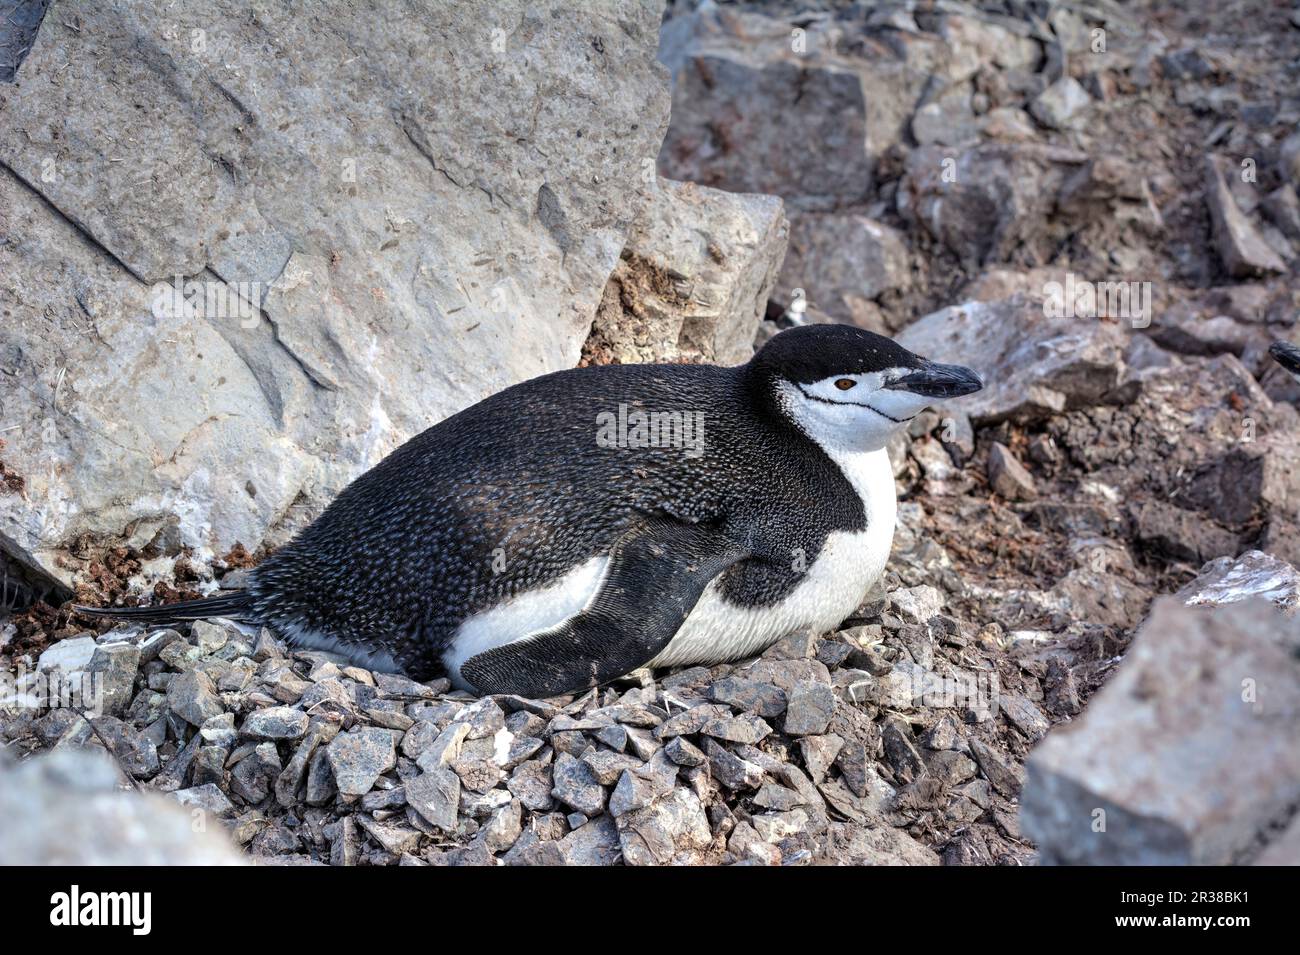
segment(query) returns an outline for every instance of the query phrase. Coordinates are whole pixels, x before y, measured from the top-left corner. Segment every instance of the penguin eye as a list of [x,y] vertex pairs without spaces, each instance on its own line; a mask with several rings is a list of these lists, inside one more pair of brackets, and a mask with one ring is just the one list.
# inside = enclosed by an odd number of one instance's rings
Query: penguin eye
[[854,387],[858,383],[854,380],[849,378],[841,378],[836,380],[835,385],[840,391],[846,391]]

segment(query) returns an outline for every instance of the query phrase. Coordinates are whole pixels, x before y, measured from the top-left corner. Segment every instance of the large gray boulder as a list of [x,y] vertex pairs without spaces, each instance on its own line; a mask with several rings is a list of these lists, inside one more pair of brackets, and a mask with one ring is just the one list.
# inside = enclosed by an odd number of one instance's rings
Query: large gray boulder
[[517,0],[430,4],[417,11],[395,0],[250,9],[233,0],[171,4],[109,0],[100,4],[54,3],[14,84],[0,89],[0,218],[11,241],[0,244],[0,419],[6,468],[23,479],[24,492],[0,491],[0,547],[68,582],[78,575],[66,545],[84,537],[142,545],[157,537],[203,554],[280,539],[348,482],[417,431],[509,384],[576,364],[610,273],[650,189],[669,104],[666,75],[655,59],[661,5],[655,0],[616,0],[596,6]]
[[[1038,845],[1043,861],[1073,864],[1223,864],[1246,859],[1274,827],[1286,821],[1300,797],[1300,741],[1293,730],[1300,719],[1300,626],[1275,604],[1257,597],[1204,609],[1187,593],[1158,600],[1118,672],[1090,703],[1081,718],[1050,733],[1029,757],[1021,811],[1022,831]],[[1210,571],[1209,588],[1221,587],[1222,567]]]

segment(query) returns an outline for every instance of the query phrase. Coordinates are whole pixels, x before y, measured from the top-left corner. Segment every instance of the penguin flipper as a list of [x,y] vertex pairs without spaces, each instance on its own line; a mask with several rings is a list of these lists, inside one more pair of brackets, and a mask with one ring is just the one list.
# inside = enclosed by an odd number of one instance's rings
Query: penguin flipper
[[470,657],[460,668],[461,676],[481,693],[547,697],[595,686],[616,678],[650,661],[672,640],[710,582],[721,572],[749,555],[748,550],[713,526],[684,523],[659,517],[636,525],[612,549],[606,580],[588,608],[558,626]]

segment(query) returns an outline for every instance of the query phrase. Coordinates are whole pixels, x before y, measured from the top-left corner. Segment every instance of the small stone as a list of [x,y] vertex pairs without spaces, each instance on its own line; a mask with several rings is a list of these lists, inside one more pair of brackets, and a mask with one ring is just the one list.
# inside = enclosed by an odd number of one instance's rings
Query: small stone
[[829,685],[815,681],[801,681],[795,685],[790,695],[785,717],[784,730],[790,736],[820,735],[825,733],[835,708],[835,694]]
[[763,784],[753,798],[754,804],[760,807],[780,811],[786,811],[803,804],[803,799],[794,791],[774,783],[769,782]]
[[[706,722],[700,729],[700,734],[733,742],[751,745],[760,741],[771,733],[771,726],[753,713],[745,713],[735,717],[716,718]],[[823,689],[828,689],[822,684],[815,684]]]
[[101,716],[90,721],[98,737],[117,759],[125,771],[137,779],[151,778],[160,771],[161,765],[155,744],[129,724],[113,716]]
[[1003,755],[981,740],[970,739],[970,750],[983,774],[1000,794],[1008,798],[1014,798],[1019,794],[1024,778],[1024,771],[1022,767],[1010,761]]
[[470,729],[469,723],[457,722],[449,725],[421,752],[416,761],[422,770],[427,771],[440,766],[450,765],[458,758]]
[[1072,121],[1082,109],[1088,106],[1091,100],[1087,92],[1079,82],[1067,74],[1049,86],[1029,105],[1029,112],[1044,126],[1051,129],[1064,129],[1072,125]]
[[626,770],[638,768],[642,765],[641,761],[629,756],[607,750],[591,748],[581,758],[591,769],[598,782],[602,785],[614,785]]
[[522,831],[522,804],[517,800],[510,800],[507,804],[499,808],[494,812],[486,825],[480,831],[487,849],[494,853],[508,850],[519,837]]
[[427,686],[400,674],[374,672],[374,684],[383,698],[401,700],[424,700],[433,699],[436,694]]
[[910,728],[907,723],[896,718],[886,721],[881,734],[885,757],[896,778],[904,782],[911,782],[926,773],[926,766],[914,742]]
[[169,710],[195,727],[202,726],[207,720],[224,712],[224,708],[221,703],[212,680],[202,671],[193,670],[175,675],[166,692]]
[[705,750],[713,776],[726,787],[733,790],[748,789],[757,789],[764,777],[764,770],[759,765],[739,757],[710,739],[705,739]]
[[335,738],[326,749],[328,759],[338,791],[344,797],[360,797],[371,789],[380,775],[393,769],[396,764],[396,756],[393,735],[388,729],[362,728]]
[[492,736],[505,727],[505,716],[499,705],[490,697],[484,697],[462,708],[454,717],[452,721],[466,723],[469,728],[467,738],[471,740]]
[[66,674],[84,671],[90,664],[98,647],[94,638],[88,635],[74,638],[67,638],[52,644],[42,652],[38,660],[37,668],[41,673],[56,669]]
[[994,442],[990,449],[987,471],[990,485],[1000,496],[1009,501],[1027,501],[1036,499],[1037,493],[1033,477],[1004,445]]
[[889,595],[892,606],[904,624],[909,623],[924,624],[942,611],[944,603],[943,595],[938,589],[930,585],[921,585],[895,590]]
[[599,729],[595,734],[595,738],[617,752],[623,752],[628,742],[628,733],[626,727],[622,725],[617,724]]
[[450,770],[442,767],[436,767],[405,783],[407,803],[431,825],[447,833],[455,828],[459,809],[461,794],[461,778]]
[[762,717],[775,717],[784,712],[786,705],[786,696],[783,690],[773,684],[733,677],[727,677],[711,685],[708,690],[709,699],[718,703],[723,703],[755,714]]
[[814,783],[819,783],[823,780],[828,769],[833,764],[838,753],[844,744],[843,738],[835,734],[825,735],[806,735],[798,741],[805,766]]
[[998,698],[998,705],[1004,715],[1030,742],[1037,742],[1050,728],[1050,723],[1036,705],[1024,697],[1015,694],[1003,693]]
[[132,698],[140,659],[140,649],[129,642],[98,645],[85,672],[92,675],[92,687],[97,695],[96,708],[100,714],[111,716],[122,716]]
[[242,735],[256,739],[269,740],[299,740],[305,735],[310,720],[305,712],[285,706],[280,706],[256,710],[246,716],[241,728]]
[[192,810],[199,810],[216,818],[223,819],[232,815],[235,807],[217,785],[209,784],[178,790],[169,795],[181,805]]
[[606,795],[591,769],[587,764],[567,753],[562,753],[557,757],[553,770],[553,783],[551,794],[555,799],[590,818],[604,812]]
[[621,856],[622,849],[617,825],[610,815],[602,815],[581,825],[563,837],[557,844],[564,864],[578,866],[606,866],[616,864]]
[[551,794],[552,786],[552,771],[550,765],[540,759],[525,761],[515,769],[506,783],[507,788],[530,812],[542,812],[550,810],[554,804]]
[[691,767],[702,766],[707,760],[706,754],[697,747],[681,736],[675,737],[666,744],[664,751],[668,757],[680,766]]

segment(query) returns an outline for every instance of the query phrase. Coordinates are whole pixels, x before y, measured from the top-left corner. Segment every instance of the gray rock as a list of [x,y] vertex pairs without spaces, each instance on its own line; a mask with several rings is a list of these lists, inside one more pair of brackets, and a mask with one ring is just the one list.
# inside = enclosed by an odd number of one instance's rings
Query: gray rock
[[1051,129],[1064,129],[1076,124],[1081,113],[1092,101],[1086,90],[1074,79],[1067,75],[1053,83],[1038,96],[1029,106],[1030,113],[1043,125]]
[[[958,256],[968,269],[1013,259],[1043,266],[1055,255],[1060,240],[1053,220],[1058,193],[1065,181],[1088,161],[1087,153],[1036,143],[987,143],[959,149],[941,146],[920,147],[907,157],[906,174],[897,192],[896,204],[905,218],[917,222]],[[1082,224],[1075,218],[1061,229],[1076,229]]]
[[301,739],[307,731],[309,718],[305,712],[289,707],[281,706],[255,710],[246,716],[240,729],[242,734],[255,739],[268,740],[286,740],[293,741]]
[[742,759],[710,739],[705,739],[705,750],[714,779],[731,790],[756,789],[764,779],[764,771],[762,767],[748,760]]
[[931,313],[906,328],[896,338],[903,346],[937,360],[961,361],[980,373],[986,385],[982,391],[960,399],[960,407],[977,426],[1008,419],[1030,419],[1097,403],[1118,386],[1125,369],[1126,332],[1119,324],[1046,317],[1041,301],[1015,296],[995,302],[968,302]]
[[124,771],[136,779],[146,779],[155,776],[160,770],[161,766],[155,743],[128,723],[111,716],[103,716],[90,720],[97,737],[115,757]]
[[539,759],[524,762],[515,769],[506,783],[507,788],[522,804],[525,808],[533,812],[542,812],[550,810],[554,804],[551,794],[552,788],[552,770],[549,764]]
[[675,77],[670,125],[659,159],[660,171],[675,179],[693,181],[735,192],[755,192],[844,203],[866,199],[873,186],[877,157],[899,140],[932,67],[939,64],[941,43],[933,44],[930,61],[916,67],[882,49],[877,59],[854,59],[836,54],[833,39],[809,30],[805,52],[792,49],[790,23],[755,13],[712,10],[670,18],[664,26],[659,55]]
[[622,848],[617,825],[609,815],[601,815],[575,829],[557,842],[565,864],[579,866],[600,866],[617,864],[621,856]]
[[627,770],[638,768],[642,765],[641,761],[629,756],[607,750],[600,750],[592,748],[581,757],[583,762],[590,768],[596,779],[602,785],[614,785]]
[[85,671],[90,664],[98,648],[94,637],[88,635],[74,638],[66,638],[53,643],[42,652],[37,663],[37,670],[44,673],[57,669],[66,674]]
[[1020,823],[1045,861],[1075,864],[1228,864],[1253,847],[1259,833],[1287,818],[1300,796],[1300,745],[1291,729],[1300,706],[1300,628],[1266,600],[1251,599],[1208,610],[1184,606],[1176,597],[1159,598],[1118,670],[1067,730],[1051,732],[1029,756]]
[[413,808],[431,825],[447,832],[455,829],[461,798],[461,779],[453,772],[447,768],[436,767],[406,782],[405,787],[407,803]]
[[197,824],[191,811],[162,796],[118,789],[119,773],[106,753],[87,750],[61,749],[15,765],[0,757],[0,865],[53,865],[57,866],[240,865],[246,860],[225,837],[219,825]]
[[100,713],[110,716],[122,716],[132,699],[141,655],[139,647],[131,643],[123,642],[98,645],[85,672],[90,675],[91,686],[97,695],[96,708]]
[[708,759],[703,752],[683,737],[675,737],[663,748],[667,756],[680,766],[689,767],[702,766]]
[[606,793],[587,764],[567,753],[561,753],[556,759],[553,769],[553,782],[551,794],[556,800],[589,817],[597,816],[605,810]]
[[1223,557],[1210,561],[1202,567],[1197,577],[1178,592],[1177,597],[1189,607],[1216,607],[1258,597],[1271,601],[1281,611],[1294,611],[1300,607],[1300,572],[1286,562],[1257,550],[1251,550],[1238,557]]
[[843,738],[835,734],[806,736],[798,740],[803,762],[813,783],[820,783],[835,760],[844,743]]
[[339,735],[326,747],[325,751],[338,792],[345,797],[359,797],[370,791],[379,777],[396,766],[396,757],[393,734],[389,730],[363,727],[352,732]]
[[737,194],[659,178],[651,199],[632,228],[620,260],[611,277],[584,350],[585,359],[605,363],[650,363],[687,359],[727,365],[743,363],[752,355],[755,338],[786,249],[787,228],[781,201],[773,196]]
[[712,836],[703,807],[697,795],[689,789],[677,788],[649,805],[621,815],[617,821],[623,860],[628,865],[700,864],[703,860],[703,852],[710,847]]
[[1010,501],[1027,501],[1037,498],[1037,490],[1032,476],[1008,448],[998,442],[993,442],[990,448],[988,463],[988,476],[990,485],[997,494]]
[[191,810],[199,810],[216,818],[226,818],[234,814],[234,806],[217,785],[209,783],[199,786],[176,791],[170,795],[179,804]]
[[816,681],[801,681],[795,685],[790,695],[783,726],[785,733],[794,736],[818,736],[825,733],[835,708],[835,694],[829,685]]
[[804,298],[814,307],[837,319],[887,334],[892,330],[883,325],[875,302],[881,295],[905,289],[911,283],[909,251],[903,238],[895,229],[861,215],[836,213],[832,214],[791,213],[789,248],[774,297],[787,305],[793,300],[795,288],[802,290]]
[[522,804],[517,800],[510,800],[507,804],[495,810],[484,827],[480,831],[486,847],[491,852],[500,852],[508,850],[519,837],[522,831]]
[[[283,7],[252,20],[239,4],[211,4],[197,35],[156,4],[129,0],[48,19],[0,111],[8,136],[0,147],[0,205],[29,242],[0,249],[10,309],[0,333],[6,373],[5,421],[24,426],[6,450],[6,463],[35,482],[26,495],[0,495],[0,531],[26,561],[70,583],[57,554],[84,533],[143,546],[163,530],[199,550],[224,553],[238,541],[253,550],[302,494],[311,509],[427,425],[513,383],[576,364],[605,285],[651,182],[642,176],[659,146],[670,106],[664,72],[654,61],[661,8],[648,0],[574,9],[514,0],[493,4],[439,5],[412,19],[401,8],[339,9],[319,20]],[[46,430],[56,356],[61,375],[60,419],[81,424]],[[297,53],[268,73],[263,44],[268,35]],[[448,36],[471,37],[446,56],[411,57],[411,49],[443,49]],[[139,123],[143,134],[123,140],[114,131]],[[170,287],[193,281],[188,302]]]
[[731,716],[711,719],[701,727],[700,734],[738,743],[751,744],[757,743],[771,733],[771,726],[759,717],[751,713],[744,713],[738,716]]
[[168,686],[167,701],[169,710],[192,725],[198,727],[202,726],[206,721],[223,713],[224,709],[211,679],[203,671],[194,670],[177,674]]
[[1259,233],[1248,217],[1241,211],[1227,185],[1218,158],[1207,155],[1205,164],[1206,174],[1206,200],[1209,208],[1217,250],[1225,268],[1232,277],[1241,278],[1287,272],[1287,266]]

